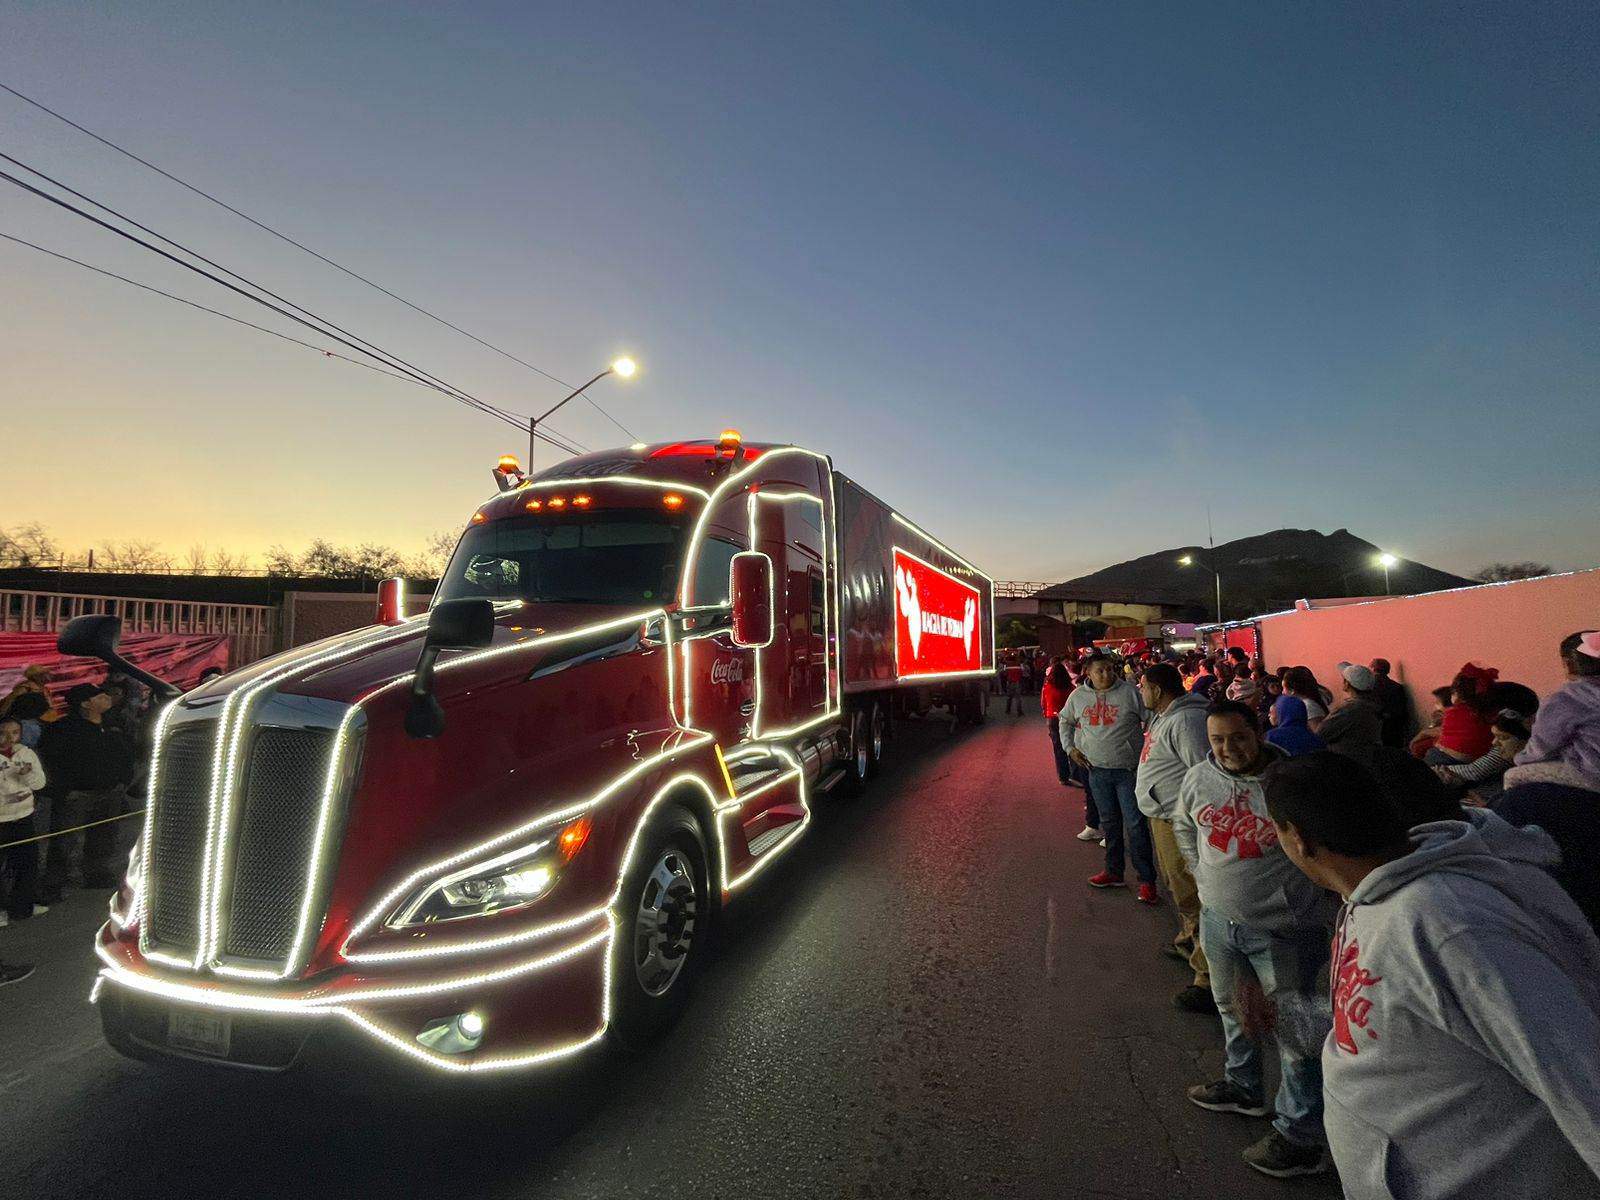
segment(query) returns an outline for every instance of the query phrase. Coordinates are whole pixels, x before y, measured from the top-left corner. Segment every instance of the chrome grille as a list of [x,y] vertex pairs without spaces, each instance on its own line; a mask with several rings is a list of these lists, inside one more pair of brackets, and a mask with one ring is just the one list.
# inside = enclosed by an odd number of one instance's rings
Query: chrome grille
[[213,720],[198,720],[181,724],[167,736],[161,756],[149,836],[150,879],[147,900],[149,938],[157,947],[191,956],[197,951],[205,836],[216,728]]
[[300,909],[304,898],[334,734],[329,729],[261,727],[250,744],[237,811],[223,952],[227,958],[283,962],[288,959],[295,939]]

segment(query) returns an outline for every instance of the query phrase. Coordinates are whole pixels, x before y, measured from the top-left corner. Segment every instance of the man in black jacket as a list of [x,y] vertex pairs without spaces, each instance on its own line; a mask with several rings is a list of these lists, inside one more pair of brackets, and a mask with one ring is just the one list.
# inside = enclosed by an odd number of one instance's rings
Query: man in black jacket
[[52,794],[50,830],[57,834],[48,843],[43,895],[45,903],[55,903],[67,886],[116,887],[118,880],[116,866],[117,824],[107,822],[86,830],[77,827],[122,814],[126,806],[125,788],[132,776],[132,754],[127,739],[102,719],[114,700],[100,685],[86,683],[74,686],[66,694],[68,716],[49,726],[41,747]]
[[1373,678],[1372,697],[1380,712],[1382,745],[1395,748],[1406,748],[1411,732],[1411,718],[1410,705],[1406,689],[1390,677],[1391,663],[1382,657],[1371,660],[1370,667]]

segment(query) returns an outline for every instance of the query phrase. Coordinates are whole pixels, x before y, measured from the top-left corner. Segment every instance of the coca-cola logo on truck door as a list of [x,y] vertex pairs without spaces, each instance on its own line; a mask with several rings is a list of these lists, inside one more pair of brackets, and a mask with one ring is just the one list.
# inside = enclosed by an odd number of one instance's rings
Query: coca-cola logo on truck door
[[982,666],[980,611],[982,592],[897,547],[893,550],[897,672],[900,678],[981,670]]

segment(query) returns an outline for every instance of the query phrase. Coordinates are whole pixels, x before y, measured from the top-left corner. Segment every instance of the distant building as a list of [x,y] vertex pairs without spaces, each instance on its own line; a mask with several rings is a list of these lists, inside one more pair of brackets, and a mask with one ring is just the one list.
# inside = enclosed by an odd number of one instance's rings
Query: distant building
[[1028,599],[1036,605],[1033,611],[1059,619],[1068,624],[1082,620],[1099,620],[1114,628],[1157,626],[1164,622],[1182,620],[1193,611],[1191,602],[1143,594],[1132,594],[1072,583],[1061,583],[1041,589]]

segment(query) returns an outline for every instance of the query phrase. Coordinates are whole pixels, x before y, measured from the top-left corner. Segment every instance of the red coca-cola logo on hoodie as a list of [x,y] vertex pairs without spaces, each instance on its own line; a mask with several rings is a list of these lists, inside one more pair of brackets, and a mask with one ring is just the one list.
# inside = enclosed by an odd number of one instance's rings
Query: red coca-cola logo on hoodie
[[1377,1040],[1380,1035],[1368,1025],[1374,1007],[1372,999],[1364,993],[1383,978],[1374,976],[1359,964],[1359,943],[1354,939],[1338,946],[1333,969],[1332,986],[1333,1032],[1336,1045],[1349,1054],[1359,1054],[1356,1031],[1363,1031],[1368,1039]]
[[1257,814],[1251,806],[1249,789],[1237,787],[1228,800],[1221,805],[1207,803],[1196,815],[1197,826],[1209,829],[1207,843],[1221,853],[1243,859],[1261,858],[1263,849],[1270,849],[1278,844],[1277,833],[1271,821]]

